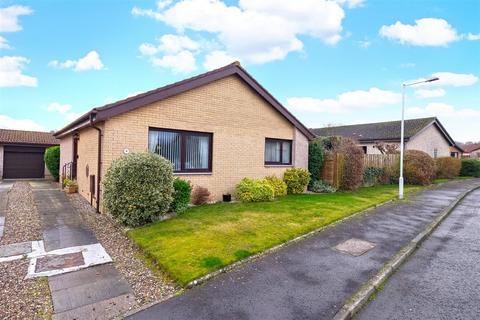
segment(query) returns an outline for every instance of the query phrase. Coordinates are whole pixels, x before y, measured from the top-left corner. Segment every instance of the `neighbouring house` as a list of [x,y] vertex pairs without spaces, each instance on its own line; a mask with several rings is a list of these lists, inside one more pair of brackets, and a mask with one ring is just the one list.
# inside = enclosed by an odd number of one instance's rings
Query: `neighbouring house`
[[260,178],[269,175],[282,176],[285,169],[292,167],[308,168],[308,142],[315,136],[236,62],[224,67],[107,105],[93,109],[54,134],[60,139],[61,153],[61,171],[77,179],[79,192],[101,211],[101,180],[114,159],[133,152],[156,152],[172,162],[175,175],[196,185],[208,188],[212,195],[212,200],[221,200],[223,194],[233,194],[236,184],[244,177]]
[[51,132],[26,131],[20,130],[0,129],[0,177],[4,179],[18,179],[51,178],[50,174],[44,163],[44,155],[45,149],[51,146],[59,145],[59,140],[56,139]]
[[463,145],[463,151],[464,149],[463,155],[464,157],[480,159],[480,143],[471,143]]
[[455,145],[451,146],[450,149],[450,156],[454,158],[460,158],[462,157],[464,152],[463,148],[460,143],[456,142],[455,141]]
[[[401,128],[401,121],[388,121],[390,122],[369,123],[363,124],[339,126],[311,129],[316,136],[340,136],[349,137],[355,139],[363,149],[366,154],[382,154],[382,147],[388,146],[399,149]],[[404,133],[405,145],[405,150],[420,150],[425,152],[434,158],[451,156],[451,152],[450,147],[455,146],[455,143],[438,119],[434,117],[424,118],[405,120],[405,129]]]

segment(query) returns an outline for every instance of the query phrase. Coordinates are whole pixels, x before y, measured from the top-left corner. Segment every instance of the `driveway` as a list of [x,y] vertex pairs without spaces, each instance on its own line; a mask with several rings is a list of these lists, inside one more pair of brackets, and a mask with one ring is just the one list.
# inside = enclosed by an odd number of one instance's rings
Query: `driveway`
[[383,289],[376,296],[375,300],[360,313],[357,318],[366,320],[381,319],[480,319],[480,190],[468,196],[451,214],[409,260],[388,280]]
[[[208,282],[204,285],[187,291],[182,295],[152,306],[129,317],[129,319],[325,319],[331,319],[349,297],[367,280],[380,269],[385,262],[409,241],[413,238],[441,211],[463,192],[480,185],[480,179],[448,183],[436,189],[423,191],[406,201],[389,204],[355,217],[315,235],[305,240],[291,245],[269,256],[247,264],[238,270],[224,274]],[[375,247],[362,255],[356,256],[337,251],[334,247],[350,239],[357,239],[371,242]]]

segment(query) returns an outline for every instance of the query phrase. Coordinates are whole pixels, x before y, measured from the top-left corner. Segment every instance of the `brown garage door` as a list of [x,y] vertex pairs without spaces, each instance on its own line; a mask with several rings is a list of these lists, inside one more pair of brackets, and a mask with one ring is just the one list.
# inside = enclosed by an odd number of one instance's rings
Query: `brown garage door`
[[4,146],[4,157],[3,178],[8,179],[31,178],[44,178],[44,164],[43,155],[46,147],[20,146]]

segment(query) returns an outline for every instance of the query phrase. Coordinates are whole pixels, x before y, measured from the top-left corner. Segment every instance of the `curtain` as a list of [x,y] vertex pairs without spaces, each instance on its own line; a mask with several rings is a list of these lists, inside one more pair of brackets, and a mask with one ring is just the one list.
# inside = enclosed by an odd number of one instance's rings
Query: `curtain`
[[283,143],[282,141],[282,163],[285,164],[290,164],[291,146],[291,142],[284,141]]
[[279,141],[268,141],[267,139],[265,146],[265,161],[268,162],[280,162],[280,158],[281,142]]
[[181,137],[180,133],[173,132],[167,131],[161,131],[151,130],[149,133],[149,151],[156,153],[171,161],[174,167],[174,171],[180,171],[181,169],[180,161],[181,161],[180,155],[181,145]]
[[209,136],[190,135],[186,135],[186,144],[185,165],[185,169],[208,169],[209,165]]

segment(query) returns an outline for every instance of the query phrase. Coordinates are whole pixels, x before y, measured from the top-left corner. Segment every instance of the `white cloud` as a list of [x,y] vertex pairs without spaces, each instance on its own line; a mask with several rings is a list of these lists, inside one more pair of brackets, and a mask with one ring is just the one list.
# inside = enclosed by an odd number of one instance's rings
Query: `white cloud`
[[32,9],[26,6],[16,5],[4,8],[0,8],[0,32],[14,32],[22,30],[21,26],[18,22],[18,17],[24,15],[29,15],[33,13]]
[[337,113],[346,112],[353,109],[363,109],[380,107],[382,106],[396,104],[400,102],[401,98],[400,94],[391,91],[387,91],[376,88],[371,88],[367,91],[363,90],[352,91],[343,93],[338,96],[337,99],[321,99],[309,97],[292,97],[287,99],[287,105],[294,111],[316,112]]
[[371,44],[371,42],[370,41],[362,40],[360,41],[358,41],[358,43],[360,47],[361,48],[365,49],[369,47]]
[[468,33],[466,36],[467,40],[474,41],[480,40],[480,33],[478,34]]
[[386,25],[382,26],[379,32],[381,36],[398,41],[403,44],[408,44],[416,46],[445,46],[452,42],[460,39],[461,37],[453,27],[444,19],[430,18],[423,18],[415,21],[415,25],[404,24],[398,21],[395,24],[387,26]]
[[239,61],[239,58],[233,57],[229,55],[224,51],[220,51],[216,50],[218,51],[213,51],[208,54],[205,56],[205,60],[203,64],[204,68],[208,70],[212,70],[226,65],[231,63],[235,61]]
[[[448,72],[439,72],[432,74],[432,77],[437,77],[440,79],[434,82],[422,83],[418,86],[428,87],[437,86],[447,86],[460,87],[469,86],[473,85],[478,82],[478,77],[472,74],[464,74]],[[419,79],[413,80],[407,82],[414,82],[426,80],[424,77]]]
[[83,57],[77,60],[67,60],[63,62],[57,61],[59,60],[54,60],[49,62],[49,66],[60,69],[72,69],[78,72],[92,70],[101,70],[105,68],[100,58],[99,54],[95,51],[91,51]]
[[30,119],[15,119],[5,115],[0,115],[0,128],[7,129],[23,130],[40,131],[46,131],[45,127],[41,125]]
[[30,62],[27,58],[18,56],[4,56],[0,58],[0,87],[15,87],[20,86],[37,87],[37,78],[23,74],[22,69]]
[[364,5],[364,1],[366,0],[336,0],[336,2],[342,5],[344,5],[348,7],[350,9],[361,7]]
[[444,89],[430,89],[432,90],[426,89],[419,89],[415,91],[415,95],[420,98],[428,98],[441,97],[445,95],[446,93]]
[[196,70],[196,61],[194,56],[192,52],[185,50],[175,54],[165,55],[159,58],[153,58],[152,61],[153,65],[165,68],[171,69],[175,73],[185,73],[190,72]]
[[9,49],[11,48],[9,44],[8,43],[7,39],[1,36],[0,37],[0,49]]
[[58,112],[62,114],[66,114],[67,112],[71,110],[72,106],[69,104],[61,104],[57,102],[53,102],[55,103],[51,103],[47,108],[48,111],[51,112]]
[[[219,50],[225,51],[228,55],[238,57],[249,63],[263,63],[284,58],[291,52],[300,51],[304,48],[302,43],[297,36],[306,35],[319,39],[328,44],[335,44],[341,39],[342,23],[345,14],[341,6],[337,2],[320,0],[306,0],[290,1],[266,0],[262,1],[250,0],[240,0],[237,6],[230,6],[219,0],[183,0],[173,4],[162,2],[158,5],[156,10],[133,7],[132,14],[138,16],[147,16],[163,22],[168,25],[175,28],[181,33],[188,29],[197,32],[206,32],[216,35],[218,41],[222,46]],[[145,47],[146,51],[153,52],[152,47]]]

